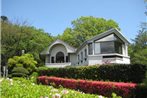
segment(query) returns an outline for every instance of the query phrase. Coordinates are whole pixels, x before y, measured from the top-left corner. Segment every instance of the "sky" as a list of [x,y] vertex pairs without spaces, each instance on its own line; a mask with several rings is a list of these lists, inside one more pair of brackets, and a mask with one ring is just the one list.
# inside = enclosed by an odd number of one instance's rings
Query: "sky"
[[71,22],[76,19],[82,16],[93,16],[99,18],[111,19],[117,22],[119,25],[124,36],[131,42],[131,39],[134,39],[137,34],[140,27],[141,22],[143,22],[147,21],[147,19],[144,13],[145,11],[145,5],[144,0],[2,0],[1,3],[2,6],[1,11],[1,15],[7,16],[9,20],[15,22],[17,21],[22,22],[27,21],[27,24],[44,30],[44,31],[49,33],[53,36],[55,36],[59,34],[62,34],[67,27],[72,27]]

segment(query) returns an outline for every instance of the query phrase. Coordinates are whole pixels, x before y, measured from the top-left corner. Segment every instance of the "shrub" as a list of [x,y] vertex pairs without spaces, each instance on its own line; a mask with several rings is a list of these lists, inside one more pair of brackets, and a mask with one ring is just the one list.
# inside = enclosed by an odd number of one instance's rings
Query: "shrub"
[[40,83],[48,85],[51,83],[53,83],[57,86],[61,85],[66,88],[74,89],[79,90],[86,93],[100,94],[105,96],[110,97],[113,92],[121,96],[127,98],[131,98],[129,97],[133,96],[136,85],[137,84],[132,83],[114,82],[110,82],[94,81],[83,80],[67,79],[55,77],[40,76],[39,78],[38,76],[38,83]]
[[28,70],[28,71],[30,74],[36,69],[36,65],[37,63],[34,59],[33,55],[29,54],[25,54],[21,56],[14,56],[13,58],[9,58],[8,61],[8,66],[10,74],[11,72],[12,71],[14,67],[23,67]]
[[109,65],[93,66],[89,66],[73,67],[57,68],[47,68],[38,70],[38,72],[40,76],[43,75],[52,76],[61,77],[66,78],[64,77],[78,79],[82,79],[99,80],[104,80],[115,81],[132,82],[138,83],[142,82],[145,77],[146,66],[145,65],[137,64],[124,65],[116,64],[118,65],[114,64],[116,65]]
[[146,86],[142,84],[138,85],[137,85],[135,92],[136,96],[135,98],[147,98],[147,86]]
[[14,67],[12,71],[12,77],[25,77],[29,74],[28,70],[24,69],[26,68],[20,67]]

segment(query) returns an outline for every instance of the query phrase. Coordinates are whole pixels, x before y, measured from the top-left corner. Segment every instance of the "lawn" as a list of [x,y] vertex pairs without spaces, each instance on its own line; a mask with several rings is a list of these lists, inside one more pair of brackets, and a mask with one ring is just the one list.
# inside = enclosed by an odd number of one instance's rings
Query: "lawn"
[[105,98],[105,97],[98,95],[91,94],[87,94],[80,92],[68,89],[66,89],[62,87],[58,88],[58,89],[51,86],[39,85],[38,85],[34,83],[29,80],[28,80],[21,78],[16,78],[12,79],[4,79],[2,80],[1,78],[1,86],[0,90],[1,94],[1,98]]

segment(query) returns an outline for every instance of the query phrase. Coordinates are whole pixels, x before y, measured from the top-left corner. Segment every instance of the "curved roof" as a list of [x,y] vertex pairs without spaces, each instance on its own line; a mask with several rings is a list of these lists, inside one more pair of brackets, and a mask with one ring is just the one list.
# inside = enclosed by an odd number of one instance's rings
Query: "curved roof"
[[65,46],[65,47],[67,51],[67,53],[75,53],[76,52],[76,48],[73,47],[66,43],[61,40],[58,39],[56,40],[49,46],[40,53],[40,54],[44,55],[42,54],[51,54],[49,53],[51,49],[54,45],[60,44],[64,46]]

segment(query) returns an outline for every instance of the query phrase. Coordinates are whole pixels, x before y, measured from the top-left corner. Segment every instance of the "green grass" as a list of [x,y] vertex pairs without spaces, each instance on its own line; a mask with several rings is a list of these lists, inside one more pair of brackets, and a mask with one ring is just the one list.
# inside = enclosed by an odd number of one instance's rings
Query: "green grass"
[[[16,78],[12,80],[8,79],[4,79],[1,83],[1,87],[0,90],[1,94],[1,98],[102,98],[98,95],[91,94],[87,94],[80,92],[76,91],[63,88],[62,87],[57,89],[51,86],[39,85],[35,84],[29,80],[28,80],[21,78]],[[53,97],[55,96],[59,96],[59,95],[62,97]]]

